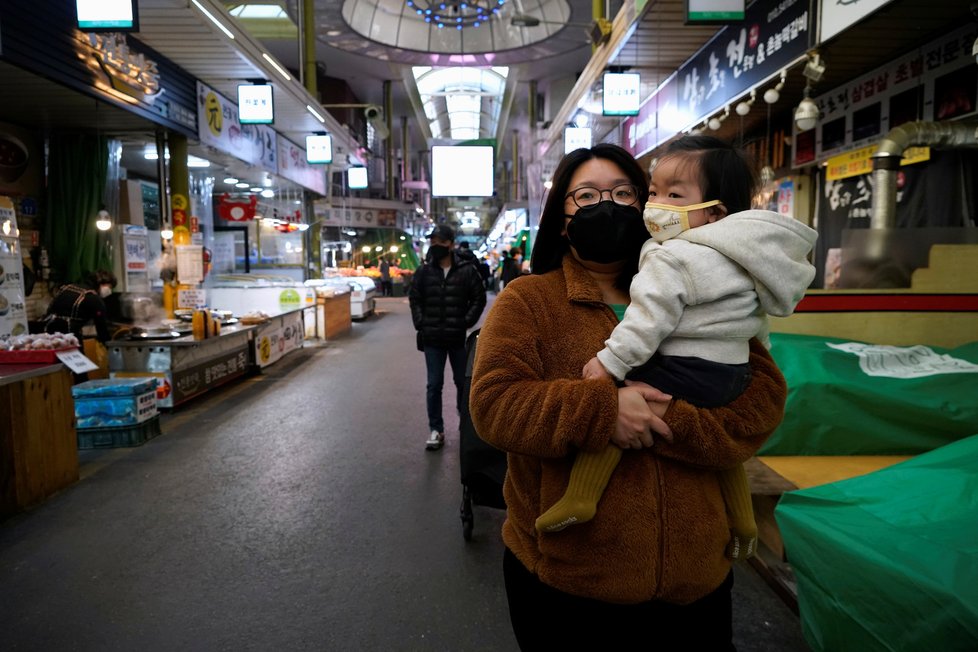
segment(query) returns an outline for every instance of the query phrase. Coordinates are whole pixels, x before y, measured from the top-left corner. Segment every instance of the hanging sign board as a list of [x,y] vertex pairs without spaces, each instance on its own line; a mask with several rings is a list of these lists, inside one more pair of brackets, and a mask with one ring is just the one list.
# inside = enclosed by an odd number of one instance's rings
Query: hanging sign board
[[321,167],[313,166],[308,163],[306,151],[301,147],[289,141],[283,137],[279,137],[277,142],[278,148],[278,174],[306,188],[322,195],[326,195],[326,185],[325,170]]
[[640,102],[640,73],[605,73],[603,77],[602,112],[604,116],[633,116],[639,114]]
[[747,10],[743,23],[724,27],[702,48],[689,59],[642,104],[639,115],[627,118],[623,124],[625,133],[623,145],[633,155],[640,156],[658,146],[684,129],[693,127],[767,79],[776,78],[779,71],[805,55],[808,48],[811,16],[807,0],[783,0],[779,2],[758,0]]
[[263,125],[241,124],[236,104],[205,84],[197,82],[197,118],[198,138],[202,144],[212,146],[239,159],[273,173],[277,173],[278,140],[276,132],[270,127]]
[[331,135],[314,135],[306,136],[306,161],[310,164],[328,164],[332,163],[332,146]]
[[273,88],[272,84],[247,84],[238,86],[238,106],[239,120],[241,124],[272,124],[274,119]]
[[101,31],[111,31],[115,32],[128,31],[138,31],[139,27],[138,23],[137,0],[75,0],[78,29],[86,32]]
[[566,127],[564,131],[564,153],[566,154],[580,148],[590,148],[592,145],[592,136],[591,129],[586,127]]
[[742,21],[745,15],[745,0],[686,0],[686,24],[713,24],[729,22]]
[[348,187],[351,189],[362,189],[368,187],[368,181],[367,168],[363,167],[352,167],[348,169]]

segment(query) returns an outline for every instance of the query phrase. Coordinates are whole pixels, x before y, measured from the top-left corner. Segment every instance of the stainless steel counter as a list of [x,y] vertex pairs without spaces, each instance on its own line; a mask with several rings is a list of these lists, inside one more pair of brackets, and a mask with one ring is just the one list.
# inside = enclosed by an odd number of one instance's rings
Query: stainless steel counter
[[192,335],[170,340],[117,340],[108,342],[109,366],[112,377],[132,377],[145,376],[158,378],[157,399],[158,407],[171,408],[245,373],[250,365],[249,349],[256,327],[237,324],[221,328],[221,335],[197,341]]

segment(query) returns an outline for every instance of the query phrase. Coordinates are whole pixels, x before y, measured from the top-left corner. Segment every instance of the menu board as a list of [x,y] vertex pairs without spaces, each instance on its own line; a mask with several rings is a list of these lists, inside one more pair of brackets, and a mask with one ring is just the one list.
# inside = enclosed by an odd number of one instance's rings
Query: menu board
[[195,285],[203,282],[203,247],[199,245],[176,245],[175,248],[177,263],[177,275],[180,283],[186,285]]
[[22,270],[23,264],[20,253],[16,215],[11,200],[6,197],[0,197],[0,337],[28,333]]

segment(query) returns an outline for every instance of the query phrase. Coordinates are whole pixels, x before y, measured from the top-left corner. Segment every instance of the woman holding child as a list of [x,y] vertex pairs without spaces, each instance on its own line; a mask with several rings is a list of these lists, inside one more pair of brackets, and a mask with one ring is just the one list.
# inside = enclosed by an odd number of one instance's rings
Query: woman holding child
[[[630,302],[629,290],[648,233],[642,213],[649,196],[649,179],[631,155],[613,144],[568,153],[557,167],[533,250],[532,275],[521,277],[498,297],[481,330],[469,405],[477,432],[485,440],[508,453],[504,572],[514,633],[522,649],[685,649],[732,650],[730,529],[719,475],[749,459],[780,423],[786,395],[784,379],[764,347],[755,338],[749,341],[749,373],[742,393],[722,407],[702,408],[641,383],[582,377],[584,366],[603,348]],[[623,450],[594,513],[559,530],[543,530],[536,521],[564,496],[578,452],[601,452],[611,445]],[[720,197],[671,198],[675,204],[696,205]],[[681,166],[698,186],[697,165]],[[723,207],[731,212],[750,207]]]

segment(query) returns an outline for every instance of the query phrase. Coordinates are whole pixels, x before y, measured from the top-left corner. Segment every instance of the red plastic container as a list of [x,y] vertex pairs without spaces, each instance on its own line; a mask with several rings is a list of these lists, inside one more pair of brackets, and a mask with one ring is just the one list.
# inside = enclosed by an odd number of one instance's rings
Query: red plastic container
[[63,351],[77,350],[77,346],[68,348],[55,350],[48,349],[6,351],[0,351],[0,364],[19,364],[50,363],[59,362],[56,356],[56,352]]

